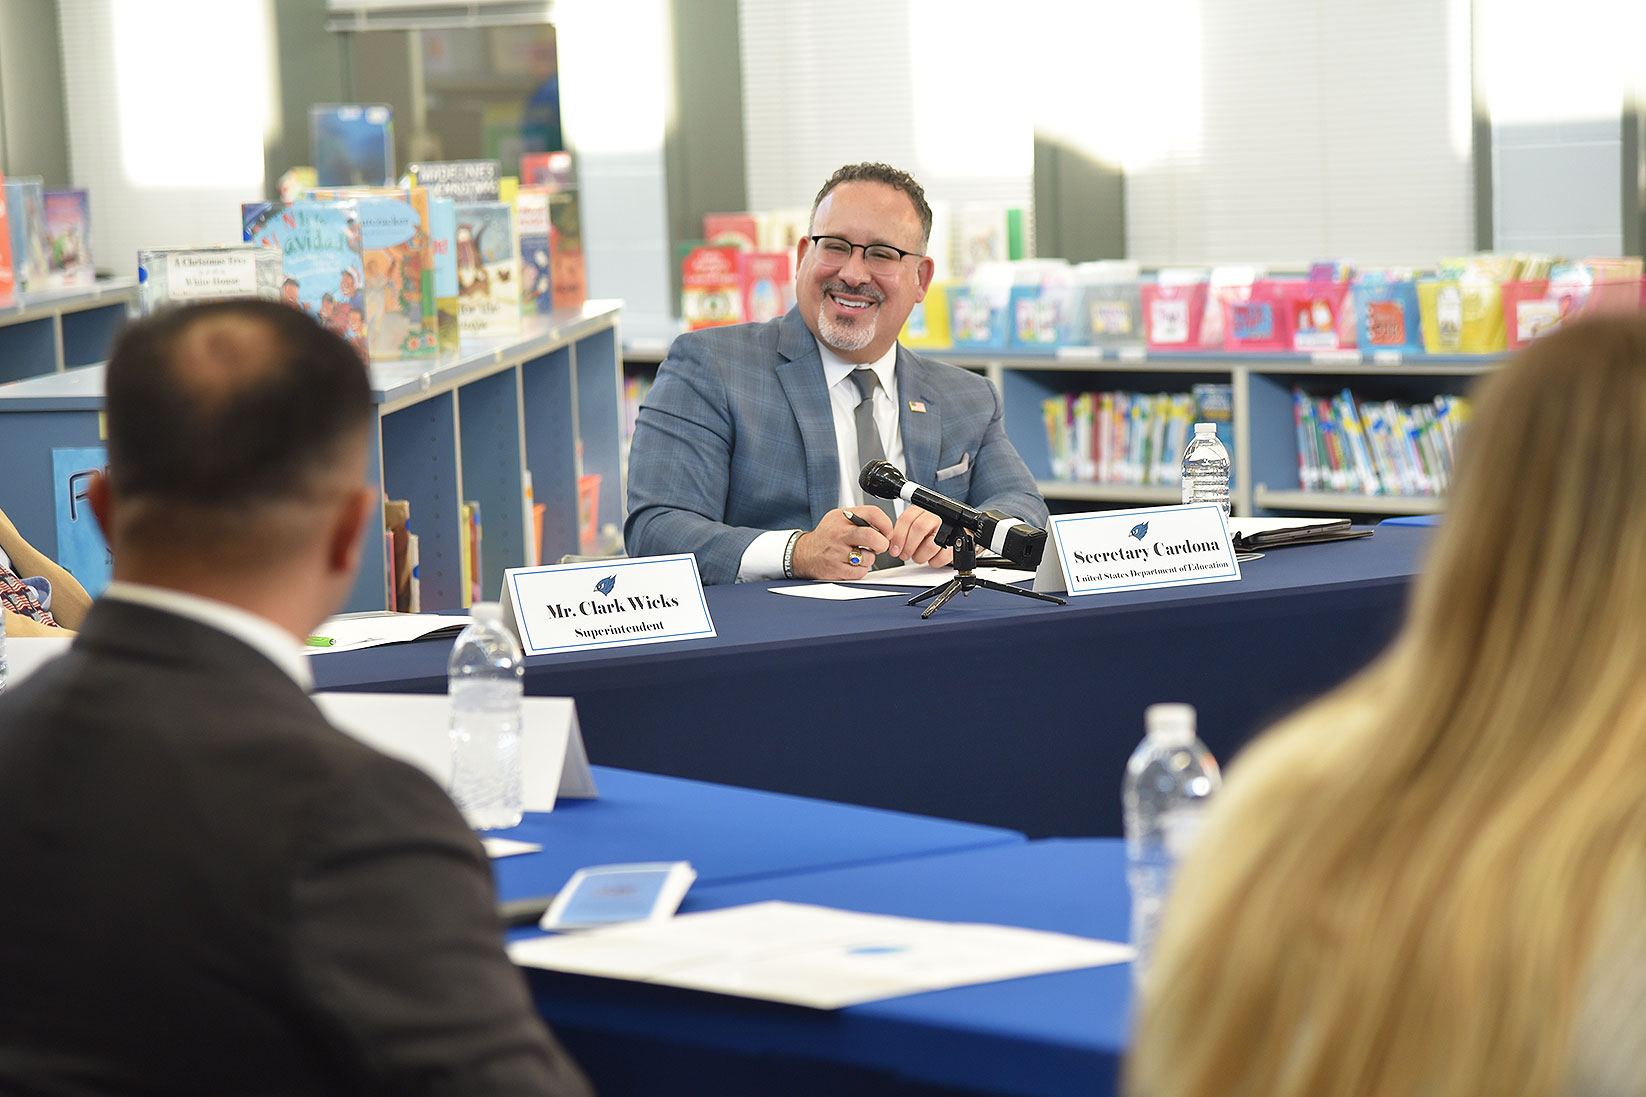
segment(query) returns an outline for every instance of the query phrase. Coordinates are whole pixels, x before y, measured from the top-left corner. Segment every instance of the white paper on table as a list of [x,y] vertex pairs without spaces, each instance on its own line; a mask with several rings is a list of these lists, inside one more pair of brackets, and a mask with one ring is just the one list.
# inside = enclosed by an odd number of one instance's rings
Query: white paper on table
[[[449,728],[450,704],[447,695],[321,692],[312,697],[335,726],[377,749],[421,768],[443,787],[449,786],[451,767]],[[528,697],[522,699],[521,762],[524,810],[551,812],[558,796],[592,799],[597,796],[572,698]]]
[[871,589],[865,587],[849,586],[827,582],[769,588],[772,593],[798,597],[828,600],[850,600],[893,596],[897,596],[900,592]]
[[73,638],[68,636],[34,637],[11,636],[6,639],[7,684],[14,686],[50,660],[66,652]]
[[541,851],[544,847],[540,844],[498,837],[481,837],[481,843],[488,857],[494,859]]
[[345,615],[329,618],[314,630],[312,636],[333,640],[333,644],[305,647],[307,654],[314,655],[340,652],[385,644],[414,641],[449,629],[454,634],[469,623],[468,617],[438,614],[388,613],[364,613]]
[[629,923],[570,936],[533,938],[511,944],[508,952],[517,965],[655,983],[827,1009],[937,989],[1130,961],[1134,951],[1125,944],[1008,926],[954,923],[859,913],[812,905],[773,901],[681,916],[659,923]]
[[[951,566],[936,568],[926,565],[905,565],[872,572],[864,578],[844,581],[853,584],[926,588],[940,584],[956,577],[956,570]],[[1033,578],[1033,573],[1012,569],[980,566],[974,569],[974,576],[1004,583],[1016,583],[1025,582]]]

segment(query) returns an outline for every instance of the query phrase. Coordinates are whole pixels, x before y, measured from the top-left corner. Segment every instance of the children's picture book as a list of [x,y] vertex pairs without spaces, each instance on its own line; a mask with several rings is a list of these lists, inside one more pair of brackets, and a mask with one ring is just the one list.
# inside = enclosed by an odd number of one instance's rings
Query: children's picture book
[[365,313],[361,219],[353,201],[279,203],[268,201],[244,204],[242,208],[244,240],[278,250],[283,260],[282,299],[316,316],[323,324],[347,338],[366,360],[370,360]]
[[558,309],[578,308],[587,300],[587,282],[586,263],[582,244],[578,192],[573,189],[555,191],[550,196],[549,216],[550,222],[550,249],[554,307]]
[[46,190],[44,197],[45,221],[47,241],[47,284],[55,288],[92,286],[95,282],[95,267],[92,257],[89,194],[83,189]]
[[410,164],[407,169],[407,182],[427,189],[431,196],[444,197],[460,202],[497,202],[500,196],[501,164],[496,160],[453,160],[449,161],[432,161]]
[[434,289],[439,347],[442,353],[457,350],[460,344],[460,332],[458,314],[458,280],[455,245],[456,229],[455,202],[451,199],[432,195],[428,198],[430,246],[434,275]]
[[705,245],[692,248],[682,262],[682,312],[688,330],[740,323],[744,321],[742,302],[741,269],[741,250],[735,247]]
[[746,251],[741,255],[740,272],[745,318],[750,321],[759,322],[774,319],[783,315],[787,310],[793,295],[793,280],[790,265],[790,254],[786,252],[771,253]]
[[47,253],[44,182],[40,176],[9,179],[5,184],[7,213],[15,290],[19,292],[37,291],[47,286]]
[[168,304],[255,297],[277,300],[282,296],[283,266],[280,255],[271,249],[248,243],[239,245],[142,249],[138,253],[138,286],[140,311],[146,315]]
[[517,190],[515,204],[521,261],[521,293],[523,309],[526,315],[551,312],[555,306],[552,276],[550,216],[551,191],[547,187],[523,184]]
[[457,261],[459,322],[462,338],[513,335],[519,333],[521,314],[520,269],[512,206],[501,202],[458,203],[456,207],[455,251]]
[[428,232],[428,195],[421,187],[403,188],[318,188],[310,197],[320,201],[351,200],[360,216],[363,258],[365,319],[372,361],[429,357],[439,353],[433,282],[432,257]]
[[382,104],[354,105],[325,104],[312,106],[310,114],[311,141],[317,185],[323,187],[392,185],[395,175],[392,108]]
[[9,307],[15,303],[15,276],[13,271],[11,241],[6,203],[6,195],[4,175],[0,172],[0,308]]

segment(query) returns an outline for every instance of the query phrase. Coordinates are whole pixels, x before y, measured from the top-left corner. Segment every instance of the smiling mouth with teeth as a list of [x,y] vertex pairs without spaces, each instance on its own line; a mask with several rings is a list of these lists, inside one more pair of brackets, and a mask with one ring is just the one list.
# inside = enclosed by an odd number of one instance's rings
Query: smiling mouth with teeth
[[[838,307],[848,312],[862,311],[882,303],[885,296],[877,292],[875,287],[867,286],[860,290],[853,290],[841,283],[825,287],[826,294]],[[849,293],[851,297],[842,297],[841,293]]]

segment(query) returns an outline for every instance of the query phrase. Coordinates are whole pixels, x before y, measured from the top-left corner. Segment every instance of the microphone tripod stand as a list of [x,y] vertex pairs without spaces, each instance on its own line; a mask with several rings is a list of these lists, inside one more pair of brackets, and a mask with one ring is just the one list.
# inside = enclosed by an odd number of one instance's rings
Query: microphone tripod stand
[[1044,601],[1060,605],[1068,604],[1064,599],[1012,585],[977,577],[974,573],[976,562],[975,540],[969,531],[960,531],[951,538],[954,552],[953,563],[957,573],[954,578],[930,588],[909,600],[906,604],[916,605],[935,595],[936,599],[922,614],[922,619],[928,618],[957,593],[968,596],[973,589],[980,587]]

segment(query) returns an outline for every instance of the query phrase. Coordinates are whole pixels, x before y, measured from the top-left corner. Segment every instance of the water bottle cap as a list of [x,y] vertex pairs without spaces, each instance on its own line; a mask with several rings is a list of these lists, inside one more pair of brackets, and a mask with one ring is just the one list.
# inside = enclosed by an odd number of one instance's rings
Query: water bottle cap
[[1157,703],[1145,709],[1145,719],[1148,737],[1159,741],[1176,744],[1187,744],[1193,740],[1196,726],[1196,712],[1193,706],[1185,703]]
[[499,622],[503,620],[502,608],[499,602],[476,602],[471,605],[469,615],[474,621],[489,622]]
[[1194,432],[1196,436],[1215,435],[1217,427],[1215,423],[1196,423],[1194,427]]

